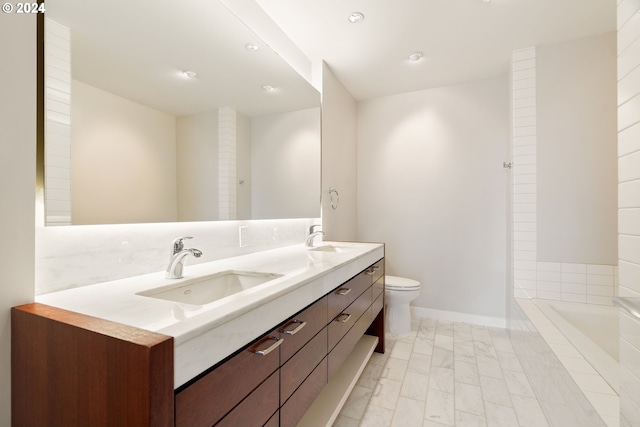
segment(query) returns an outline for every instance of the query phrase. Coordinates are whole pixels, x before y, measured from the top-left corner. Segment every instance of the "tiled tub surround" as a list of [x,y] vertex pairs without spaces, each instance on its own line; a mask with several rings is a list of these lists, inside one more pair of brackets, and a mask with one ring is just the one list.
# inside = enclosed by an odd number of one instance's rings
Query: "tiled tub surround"
[[211,303],[200,306],[184,305],[165,300],[135,295],[139,292],[175,283],[164,277],[164,271],[140,276],[55,292],[38,296],[36,302],[119,323],[160,333],[174,337],[174,387],[178,387],[246,344],[247,338],[260,336],[269,325],[274,326],[313,302],[384,257],[384,246],[380,244],[354,243],[338,243],[346,248],[342,253],[311,251],[301,244],[185,267],[185,279],[231,270],[265,272],[283,275],[267,283]]
[[526,272],[527,279],[522,279],[524,272],[515,273],[520,275],[520,279],[515,280],[515,288],[514,297],[519,298],[537,298],[605,305],[611,305],[611,297],[617,295],[618,267],[611,265],[581,264],[575,263],[546,262],[531,262],[532,269]]
[[446,426],[529,427],[559,426],[563,427],[618,426],[609,418],[606,425],[596,412],[570,375],[537,332],[529,330],[517,331],[413,316],[413,332],[406,335],[386,335],[386,353],[373,355],[334,426],[339,427],[417,426],[432,427]]
[[[609,378],[603,377],[594,367],[589,359],[594,356],[589,355],[588,348],[578,348],[571,343],[575,341],[570,331],[558,329],[563,325],[557,325],[538,308],[534,301],[526,300],[519,300],[518,303],[522,308],[541,336],[552,350],[583,393],[609,427],[618,427],[620,423],[620,399],[615,389],[620,378],[611,378],[609,373]],[[618,369],[611,374],[619,375]],[[617,335],[617,331],[610,332]]]

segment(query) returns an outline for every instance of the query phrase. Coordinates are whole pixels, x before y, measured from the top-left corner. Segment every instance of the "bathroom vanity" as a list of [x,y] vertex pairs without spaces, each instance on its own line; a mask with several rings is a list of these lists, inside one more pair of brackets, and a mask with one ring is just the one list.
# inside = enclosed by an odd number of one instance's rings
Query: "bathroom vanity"
[[[298,245],[186,267],[186,277],[178,282],[165,279],[158,273],[38,296],[37,302],[12,309],[12,402],[13,426],[65,425],[70,426],[261,426],[330,425],[373,351],[384,352],[384,246],[380,244],[326,242],[315,249]],[[220,288],[222,275],[268,277],[264,282],[217,296],[199,291],[203,286]]]

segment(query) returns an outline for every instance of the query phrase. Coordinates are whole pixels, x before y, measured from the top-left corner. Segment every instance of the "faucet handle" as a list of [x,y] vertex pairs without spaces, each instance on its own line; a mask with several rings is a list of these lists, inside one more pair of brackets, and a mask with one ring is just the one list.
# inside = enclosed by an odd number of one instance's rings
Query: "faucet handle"
[[183,240],[187,239],[191,239],[194,237],[190,236],[186,236],[184,237],[179,237],[173,240],[172,247],[172,256],[176,254],[184,249],[184,245]]
[[308,233],[311,234],[315,232],[315,228],[317,227],[321,227],[321,225],[319,224],[313,224],[315,225],[311,225],[308,230]]

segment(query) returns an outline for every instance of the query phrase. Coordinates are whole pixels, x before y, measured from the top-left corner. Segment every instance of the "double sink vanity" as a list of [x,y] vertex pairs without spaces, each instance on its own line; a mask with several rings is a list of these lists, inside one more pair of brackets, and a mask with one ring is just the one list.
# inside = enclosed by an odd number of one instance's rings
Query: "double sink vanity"
[[39,295],[36,302],[12,309],[12,382],[14,427],[47,425],[138,426],[260,426],[331,425],[373,350],[384,352],[384,244],[326,242],[311,249],[302,244],[184,267],[184,278],[168,280],[162,272]]

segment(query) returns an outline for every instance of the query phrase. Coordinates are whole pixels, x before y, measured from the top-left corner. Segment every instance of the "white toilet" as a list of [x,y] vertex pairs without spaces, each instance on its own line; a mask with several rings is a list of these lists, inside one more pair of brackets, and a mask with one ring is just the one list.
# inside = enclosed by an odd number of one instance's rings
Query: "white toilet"
[[421,285],[418,281],[402,277],[385,275],[385,316],[387,320],[387,331],[393,334],[402,334],[409,333],[411,329],[410,303],[420,295]]

